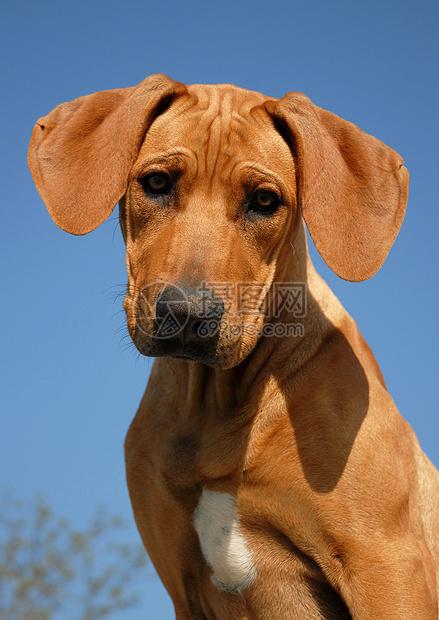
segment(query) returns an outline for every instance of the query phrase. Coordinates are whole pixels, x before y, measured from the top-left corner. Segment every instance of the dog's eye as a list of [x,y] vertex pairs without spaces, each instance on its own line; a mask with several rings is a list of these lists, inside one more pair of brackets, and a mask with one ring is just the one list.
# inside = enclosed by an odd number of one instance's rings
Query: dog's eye
[[267,190],[259,190],[253,197],[247,208],[247,212],[264,216],[268,216],[273,214],[279,207],[281,202],[278,196],[274,192]]
[[141,178],[140,182],[144,191],[149,194],[156,195],[165,195],[169,193],[171,188],[171,181],[168,175],[164,173],[152,173]]

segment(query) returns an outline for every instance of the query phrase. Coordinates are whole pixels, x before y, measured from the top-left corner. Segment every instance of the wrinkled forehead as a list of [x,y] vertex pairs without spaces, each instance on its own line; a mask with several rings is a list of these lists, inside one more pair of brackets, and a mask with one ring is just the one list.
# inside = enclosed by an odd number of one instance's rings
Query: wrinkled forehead
[[184,150],[189,151],[196,158],[199,172],[216,171],[235,165],[238,160],[248,161],[250,165],[256,163],[269,169],[284,169],[288,175],[293,168],[293,161],[289,147],[276,129],[275,125],[265,108],[264,103],[270,99],[262,94],[228,85],[194,85],[187,88],[187,92],[172,103],[169,109],[155,120],[147,133],[139,155],[139,160],[156,155],[163,156]]

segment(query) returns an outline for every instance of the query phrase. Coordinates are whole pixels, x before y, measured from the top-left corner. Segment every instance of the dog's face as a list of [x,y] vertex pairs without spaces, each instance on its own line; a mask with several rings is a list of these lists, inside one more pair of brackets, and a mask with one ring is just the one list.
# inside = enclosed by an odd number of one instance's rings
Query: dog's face
[[181,357],[222,368],[238,365],[256,345],[264,321],[270,319],[267,303],[267,294],[275,276],[278,258],[296,220],[297,209],[294,162],[290,149],[262,104],[265,99],[255,93],[250,99],[247,91],[225,87],[189,87],[187,96],[177,99],[149,128],[131,173],[131,178],[121,213],[121,223],[126,237],[129,284],[125,302],[129,331],[138,350],[145,355]]
[[27,158],[36,184],[55,223],[72,234],[85,234],[103,223],[120,200],[122,229],[127,246],[128,292],[125,302],[129,331],[139,351],[145,355],[182,357],[222,369],[237,365],[255,348],[263,326],[279,315],[273,283],[289,282],[295,257],[291,247],[302,214],[319,253],[334,272],[345,279],[357,281],[371,277],[383,263],[403,221],[408,191],[408,175],[397,153],[356,126],[316,106],[301,93],[289,93],[279,100],[231,86],[185,86],[160,75],[147,78],[136,87],[94,93],[59,106],[35,125]]

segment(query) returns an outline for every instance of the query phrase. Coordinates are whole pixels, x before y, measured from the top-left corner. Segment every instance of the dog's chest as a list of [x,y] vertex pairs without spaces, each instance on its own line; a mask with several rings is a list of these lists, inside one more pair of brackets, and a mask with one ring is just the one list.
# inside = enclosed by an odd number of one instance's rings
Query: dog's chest
[[[164,425],[160,436],[161,448],[161,454],[157,452],[157,456],[161,461],[161,468],[166,478],[179,487],[186,488],[202,484],[210,486],[220,480],[234,478],[241,473],[248,439],[248,425],[240,411],[234,411],[220,412],[202,407],[189,411],[183,411],[168,417],[169,425]],[[150,441],[154,442],[154,437]]]
[[204,558],[211,571],[212,582],[221,590],[237,593],[250,585],[255,581],[257,572],[253,557],[241,525],[236,504],[236,498],[231,494],[209,490],[205,488],[202,492],[196,509],[193,515],[193,522]]
[[197,487],[197,468],[198,442],[197,437],[193,434],[183,434],[171,439],[167,447],[163,465],[163,476],[170,491],[174,494],[179,491],[188,491]]
[[163,464],[163,476],[172,491],[180,490],[184,492],[193,489],[200,489],[202,485],[211,485],[220,480],[224,481],[229,480],[232,485],[241,474],[241,467],[243,455],[243,440],[221,434],[216,435],[212,433],[204,434],[190,433],[175,436],[169,441]]

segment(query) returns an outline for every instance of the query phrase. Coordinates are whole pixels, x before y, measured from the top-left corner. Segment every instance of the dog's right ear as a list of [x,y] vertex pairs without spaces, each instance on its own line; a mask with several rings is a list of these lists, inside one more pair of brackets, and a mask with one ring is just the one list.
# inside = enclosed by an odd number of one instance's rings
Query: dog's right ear
[[395,151],[349,122],[316,106],[303,94],[291,92],[276,102],[270,101],[266,103],[266,108],[294,153],[298,171],[298,204],[316,248],[329,267],[342,278],[352,281],[361,281],[371,277],[382,265],[400,229],[406,208],[409,176],[402,159]]
[[36,186],[54,222],[65,231],[78,235],[85,234],[97,228],[112,212],[116,204],[126,192],[129,173],[147,130],[155,118],[168,107],[175,97],[186,92],[186,87],[162,75],[155,75],[145,79],[136,87],[98,92],[57,106],[50,114],[38,120],[33,132],[28,153],[28,162]]

